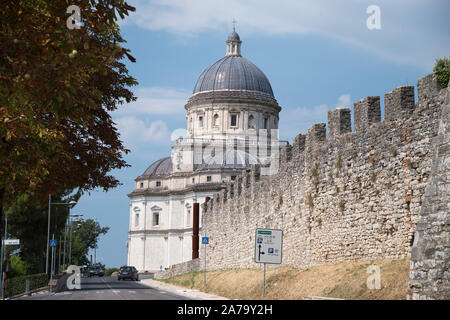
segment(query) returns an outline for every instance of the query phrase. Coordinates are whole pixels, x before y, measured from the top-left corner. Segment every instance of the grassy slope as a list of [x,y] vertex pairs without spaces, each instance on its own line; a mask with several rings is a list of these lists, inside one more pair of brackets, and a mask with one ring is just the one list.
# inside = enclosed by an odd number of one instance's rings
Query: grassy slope
[[[266,271],[266,287],[264,299],[300,299],[304,296],[322,296],[349,299],[405,299],[409,277],[409,258],[400,260],[386,260],[346,262],[317,266],[304,270],[300,270],[293,267],[285,267],[271,268]],[[197,272],[180,275],[170,279],[160,280],[165,282],[222,296],[233,299],[262,299],[261,293],[262,289],[262,278],[263,274],[262,269],[238,269],[211,271],[207,271],[207,287],[204,291],[203,282],[203,272]],[[369,290],[365,284],[369,276],[366,269],[372,264],[379,266],[381,271],[381,290]]]

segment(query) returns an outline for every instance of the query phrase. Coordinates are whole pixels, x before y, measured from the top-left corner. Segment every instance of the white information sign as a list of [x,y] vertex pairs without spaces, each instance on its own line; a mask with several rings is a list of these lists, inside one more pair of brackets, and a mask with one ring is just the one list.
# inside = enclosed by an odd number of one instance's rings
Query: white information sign
[[5,239],[7,240],[3,240],[3,244],[6,245],[18,245],[20,244],[20,240],[18,239]]
[[282,243],[283,231],[276,229],[256,229],[255,240],[255,262],[258,263],[281,264],[282,260]]

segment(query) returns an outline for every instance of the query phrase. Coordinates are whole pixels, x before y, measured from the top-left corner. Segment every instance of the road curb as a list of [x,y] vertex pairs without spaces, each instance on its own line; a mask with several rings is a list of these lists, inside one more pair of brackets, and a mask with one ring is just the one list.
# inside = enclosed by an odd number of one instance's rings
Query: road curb
[[193,289],[190,289],[170,284],[166,284],[166,283],[151,279],[143,279],[139,281],[144,285],[161,290],[165,290],[178,295],[182,295],[186,297],[194,299],[207,300],[230,300],[227,298],[223,297]]

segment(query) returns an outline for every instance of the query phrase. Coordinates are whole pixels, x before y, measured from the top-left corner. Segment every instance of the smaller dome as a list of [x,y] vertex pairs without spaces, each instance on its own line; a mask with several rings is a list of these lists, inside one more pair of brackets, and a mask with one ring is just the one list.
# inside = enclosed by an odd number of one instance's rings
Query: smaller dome
[[233,30],[228,37],[228,40],[231,41],[240,41],[240,38],[237,32],[233,29]]
[[171,157],[167,157],[165,158],[159,159],[149,166],[141,176],[142,177],[156,176],[167,175],[171,173],[172,171],[172,164]]
[[240,150],[221,150],[222,154],[216,154],[214,149],[211,154],[203,157],[202,164],[194,166],[196,171],[202,170],[213,169],[242,169],[249,168],[255,164],[260,164],[260,161],[254,156],[244,151]]

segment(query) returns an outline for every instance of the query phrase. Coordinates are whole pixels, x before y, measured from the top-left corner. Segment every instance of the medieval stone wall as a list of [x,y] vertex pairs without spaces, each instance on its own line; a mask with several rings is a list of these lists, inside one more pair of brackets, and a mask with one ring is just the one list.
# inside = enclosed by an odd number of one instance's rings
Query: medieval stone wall
[[[437,98],[442,105],[438,135],[432,139],[433,161],[431,167],[431,172],[420,212],[420,218],[417,224],[414,245],[411,252],[410,277],[408,299],[450,299],[450,241],[449,228],[450,222],[449,205],[450,155],[450,134],[449,130],[450,106],[450,87],[446,90],[441,90]],[[433,94],[427,94],[432,97],[437,97]]]
[[[258,267],[254,262],[254,236],[256,228],[283,229],[283,264],[306,268],[316,265],[348,260],[367,260],[385,258],[404,258],[410,254],[423,197],[429,180],[433,155],[432,142],[437,135],[442,102],[436,98],[440,92],[434,74],[418,80],[418,103],[414,102],[414,87],[400,87],[385,95],[385,120],[381,120],[380,97],[368,97],[354,103],[354,124],[355,132],[351,132],[351,113],[349,109],[339,109],[328,112],[328,136],[325,123],[313,125],[306,134],[297,135],[292,145],[283,150],[278,174],[270,176],[261,176],[259,166],[246,171],[224,190],[216,194],[204,207],[202,234],[210,237],[207,253],[207,269],[216,269]],[[203,249],[200,253],[203,262]]]

